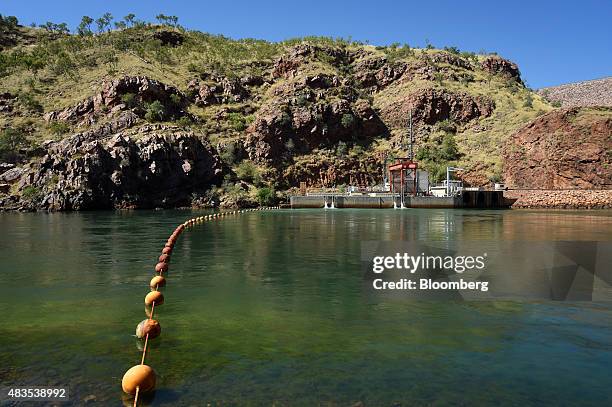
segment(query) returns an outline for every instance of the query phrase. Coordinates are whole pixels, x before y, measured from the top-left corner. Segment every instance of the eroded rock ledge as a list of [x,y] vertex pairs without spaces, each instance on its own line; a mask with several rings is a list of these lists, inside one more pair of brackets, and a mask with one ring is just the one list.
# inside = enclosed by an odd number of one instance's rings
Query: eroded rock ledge
[[100,209],[173,207],[190,205],[192,194],[202,193],[221,180],[221,162],[212,147],[199,136],[190,132],[178,130],[160,134],[145,128],[140,136],[129,137],[118,134],[106,140],[91,139],[82,134],[77,134],[61,141],[47,144],[47,153],[40,162],[22,168],[18,178],[13,180],[12,194],[0,201],[0,206],[9,209],[36,210],[81,210]]

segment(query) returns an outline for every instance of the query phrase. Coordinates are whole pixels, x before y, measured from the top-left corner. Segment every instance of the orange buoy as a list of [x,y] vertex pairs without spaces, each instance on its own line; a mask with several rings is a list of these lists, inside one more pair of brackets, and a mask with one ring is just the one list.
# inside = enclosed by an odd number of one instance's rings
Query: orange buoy
[[156,375],[154,370],[148,365],[140,364],[142,365],[136,365],[127,370],[122,379],[122,388],[125,393],[131,394],[135,394],[138,387],[140,393],[141,392],[145,393],[154,390],[156,382]]
[[162,254],[169,254],[167,255],[171,254],[172,250],[172,248],[170,247],[164,247],[162,250]]
[[150,287],[153,289],[157,289],[158,287],[162,287],[166,285],[166,280],[163,276],[159,275],[157,275],[152,278],[150,282]]
[[155,338],[160,335],[161,331],[161,327],[158,321],[153,319],[145,319],[138,324],[136,328],[136,337],[140,339],[144,338],[148,335],[150,340],[151,339]]
[[160,273],[167,272],[168,270],[168,263],[158,262],[155,267],[155,271],[156,273]]
[[167,254],[162,254],[161,256],[160,254],[159,261],[161,263],[169,263],[170,261],[170,256]]
[[156,306],[162,305],[164,301],[164,298],[162,293],[158,291],[150,291],[145,297],[145,305],[152,305],[154,302]]

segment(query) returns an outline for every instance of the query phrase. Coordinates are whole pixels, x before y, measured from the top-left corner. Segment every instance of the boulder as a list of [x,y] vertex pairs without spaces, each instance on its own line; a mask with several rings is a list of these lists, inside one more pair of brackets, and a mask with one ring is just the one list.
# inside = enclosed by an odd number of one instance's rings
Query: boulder
[[11,183],[18,181],[18,180],[22,175],[24,173],[24,169],[17,167],[8,170],[1,174],[0,175],[0,182]]

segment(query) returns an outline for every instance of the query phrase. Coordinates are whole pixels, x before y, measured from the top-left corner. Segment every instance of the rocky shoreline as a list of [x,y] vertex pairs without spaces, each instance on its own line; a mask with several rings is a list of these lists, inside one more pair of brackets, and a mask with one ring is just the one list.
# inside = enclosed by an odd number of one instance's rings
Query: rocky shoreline
[[513,190],[504,192],[504,197],[517,200],[511,207],[515,209],[612,209],[612,190]]
[[147,128],[142,128],[137,137],[118,134],[108,139],[100,139],[88,134],[78,134],[57,142],[51,142],[45,145],[46,152],[40,161],[11,169],[0,175],[0,184],[5,186],[4,191],[0,191],[0,209],[32,211],[37,210],[59,211],[146,208],[170,208],[190,206],[194,197],[205,193],[210,187],[219,183],[222,175],[222,164],[213,148],[199,135],[178,129],[167,129],[163,135],[154,130],[149,132]]

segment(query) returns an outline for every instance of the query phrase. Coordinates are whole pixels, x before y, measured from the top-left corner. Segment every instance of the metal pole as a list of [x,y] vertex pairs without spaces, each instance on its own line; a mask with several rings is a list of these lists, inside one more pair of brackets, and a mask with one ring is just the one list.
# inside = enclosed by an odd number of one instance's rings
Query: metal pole
[[400,201],[402,208],[404,205],[404,189],[405,187],[404,182],[405,184],[404,176],[404,172],[403,165],[402,168],[400,170],[400,179],[401,183],[400,192]]
[[410,143],[409,148],[409,160],[412,161],[414,156],[413,153],[413,135],[412,116],[412,109],[410,109],[409,112],[409,139]]
[[446,188],[447,196],[450,196],[450,167],[447,167],[446,176],[446,183],[447,181]]

